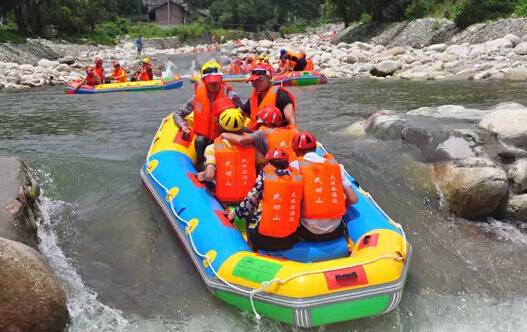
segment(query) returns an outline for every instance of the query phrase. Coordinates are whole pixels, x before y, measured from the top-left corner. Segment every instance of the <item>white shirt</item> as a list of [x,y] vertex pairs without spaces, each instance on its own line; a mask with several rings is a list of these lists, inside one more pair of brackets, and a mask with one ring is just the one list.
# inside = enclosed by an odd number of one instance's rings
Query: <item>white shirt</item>
[[[324,234],[329,233],[335,230],[339,225],[341,221],[341,218],[335,219],[310,219],[302,218],[301,222],[303,226],[313,233],[316,234]],[[323,164],[327,159],[323,157],[314,152],[309,152],[302,157],[309,162]],[[344,169],[343,165],[339,164],[341,171],[342,185],[344,186],[353,187]],[[289,164],[293,168],[299,169],[299,163],[296,159]]]

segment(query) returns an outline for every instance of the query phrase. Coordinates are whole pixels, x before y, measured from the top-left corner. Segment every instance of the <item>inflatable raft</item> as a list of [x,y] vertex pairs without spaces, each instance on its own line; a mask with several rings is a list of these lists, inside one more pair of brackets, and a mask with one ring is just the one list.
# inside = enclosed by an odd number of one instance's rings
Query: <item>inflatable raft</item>
[[[350,176],[359,200],[357,204],[347,210],[345,219],[349,235],[349,241],[344,238],[320,243],[301,242],[288,250],[276,252],[253,252],[245,240],[243,234],[224,217],[224,208],[196,178],[194,141],[184,141],[171,116],[164,119],[154,138],[140,173],[144,185],[162,211],[185,251],[189,255],[205,284],[216,297],[244,311],[253,311],[257,318],[261,316],[300,327],[312,327],[387,313],[395,309],[401,299],[409,265],[412,250],[400,225],[391,220],[378,206],[369,194]],[[320,145],[318,153],[324,151]]]
[[84,94],[107,93],[113,92],[134,91],[161,90],[167,90],[180,88],[183,84],[183,81],[178,75],[171,78],[157,79],[150,81],[141,81],[117,83],[112,83],[95,86],[83,85],[79,89],[75,90],[79,83],[79,81],[69,83],[66,90],[66,93],[71,94]]
[[316,71],[292,71],[294,72],[283,73],[285,74],[276,75],[272,78],[272,82],[274,85],[291,86],[304,86],[326,84],[328,79],[323,75]]
[[[247,74],[240,74],[236,75],[228,74],[224,74],[223,77],[223,81],[229,83],[245,83],[249,77],[249,75]],[[194,83],[195,83],[201,80],[201,77],[199,73],[198,73],[191,75],[190,80]]]

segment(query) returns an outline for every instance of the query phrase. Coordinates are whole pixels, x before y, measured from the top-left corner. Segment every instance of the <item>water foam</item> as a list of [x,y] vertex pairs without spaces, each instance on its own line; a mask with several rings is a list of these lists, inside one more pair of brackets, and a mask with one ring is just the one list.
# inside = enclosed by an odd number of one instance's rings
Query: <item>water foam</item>
[[127,326],[128,322],[120,311],[109,307],[97,300],[97,293],[86,286],[74,267],[64,254],[60,247],[56,232],[55,227],[67,210],[73,211],[73,204],[57,200],[53,200],[43,195],[40,201],[40,207],[42,215],[38,231],[38,236],[40,240],[39,247],[40,251],[47,259],[55,274],[61,282],[66,293],[67,301],[67,305],[71,319],[69,331],[83,331],[120,330]]

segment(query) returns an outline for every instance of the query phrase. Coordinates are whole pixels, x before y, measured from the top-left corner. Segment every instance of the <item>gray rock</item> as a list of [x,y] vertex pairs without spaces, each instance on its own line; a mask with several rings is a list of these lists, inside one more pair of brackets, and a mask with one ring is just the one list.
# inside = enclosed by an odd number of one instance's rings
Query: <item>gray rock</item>
[[527,42],[525,41],[520,43],[514,48],[514,51],[519,55],[527,55]]
[[401,133],[404,127],[405,123],[405,119],[401,115],[396,113],[392,111],[379,111],[369,116],[364,125],[366,132],[380,139],[386,140],[399,139],[401,138]]
[[486,42],[484,45],[490,50],[497,50],[513,48],[513,43],[509,40],[505,38],[499,38]]
[[443,44],[435,44],[428,47],[429,50],[437,52],[444,52],[447,48],[448,47],[447,44],[441,43]]
[[482,119],[485,115],[489,114],[493,110],[483,110],[467,108],[459,105],[443,105],[436,107],[423,107],[407,112],[407,115],[418,116],[423,116],[442,119],[455,119],[473,121],[478,121]]
[[527,159],[520,159],[508,166],[507,172],[508,178],[510,182],[513,192],[518,193],[527,193]]
[[507,34],[504,38],[510,41],[511,42],[513,47],[516,47],[521,41],[521,39],[517,36],[513,34]]
[[527,150],[527,108],[517,104],[504,104],[496,108],[496,111],[492,112],[487,115],[480,121],[479,126],[481,128],[489,131],[499,139],[497,140],[521,149]]
[[446,51],[446,52],[454,55],[461,58],[463,57],[467,57],[470,53],[470,47],[467,45],[451,45]]
[[404,47],[396,47],[389,49],[386,51],[384,53],[385,56],[396,56],[402,54],[404,54],[406,51]]
[[526,222],[527,220],[527,194],[520,195],[511,195],[506,202],[502,208],[502,214],[505,218],[518,220]]
[[68,314],[65,295],[58,283],[54,278],[50,269],[38,252],[23,244],[0,237],[0,286],[2,302],[0,300],[0,330],[5,331],[63,331],[68,321]]
[[347,134],[351,136],[356,137],[364,136],[366,133],[366,120],[363,120],[356,122],[351,125],[344,130]]
[[72,69],[66,64],[61,64],[56,67],[55,66],[55,70],[60,71],[58,72],[63,72],[68,73],[72,71]]
[[374,66],[370,72],[371,75],[381,77],[385,77],[393,74],[398,70],[402,68],[402,66],[399,62],[391,60],[384,60],[374,65]]
[[57,61],[61,64],[71,65],[75,63],[76,61],[74,57],[72,56],[64,56],[66,57],[59,58]]
[[59,64],[59,62],[55,61],[51,61],[47,59],[40,59],[42,60],[38,61],[38,66],[39,66],[47,68],[54,68],[58,66]]
[[479,158],[468,158],[435,165],[433,167],[433,178],[436,183],[443,197],[448,204],[451,210],[461,217],[468,218],[477,218],[491,215],[495,212],[504,196],[507,194],[507,177],[505,171],[489,159]]
[[474,75],[474,80],[485,80],[491,78],[492,75],[491,72],[487,71],[483,71],[483,72],[478,73]]

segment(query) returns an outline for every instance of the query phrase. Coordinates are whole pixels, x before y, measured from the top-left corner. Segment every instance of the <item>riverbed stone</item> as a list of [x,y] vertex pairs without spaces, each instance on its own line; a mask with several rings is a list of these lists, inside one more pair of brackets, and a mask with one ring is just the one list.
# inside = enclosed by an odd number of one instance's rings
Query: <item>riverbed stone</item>
[[452,54],[458,57],[465,57],[469,55],[470,53],[470,48],[468,45],[462,44],[464,45],[453,45],[449,47],[448,48],[445,52]]
[[60,63],[56,61],[52,61],[47,59],[40,59],[42,60],[38,61],[38,66],[43,67],[50,68],[54,68],[60,64]]
[[509,179],[512,191],[519,194],[522,193],[527,193],[527,159],[519,159],[509,166],[507,170],[508,179]]
[[515,68],[505,71],[505,79],[511,81],[526,81],[527,79],[527,69],[525,68]]
[[480,121],[479,126],[481,128],[487,130],[497,137],[498,140],[505,143],[524,150],[527,150],[527,109],[521,105],[517,104],[503,104],[498,106],[495,111],[488,114]]
[[[72,56],[69,55],[58,59],[57,61],[61,64],[71,65],[75,63],[76,61],[76,59]],[[134,45],[131,43],[130,43],[130,44]]]
[[469,158],[437,164],[433,166],[433,178],[436,183],[443,197],[453,212],[462,217],[472,219],[487,216],[494,213],[507,193],[508,182],[506,172],[490,159],[480,158]]
[[518,54],[519,55],[527,55],[527,41],[526,43],[525,41],[520,43],[514,48],[514,52]]
[[505,35],[504,38],[505,39],[509,40],[512,44],[513,47],[517,46],[521,41],[521,40],[518,36],[508,33],[510,34]]
[[68,313],[65,295],[59,284],[54,277],[48,265],[37,251],[23,244],[0,237],[0,331],[63,331],[68,321]]
[[404,117],[400,114],[387,110],[382,111],[376,112],[368,117],[365,124],[365,129],[367,133],[372,135],[379,139],[386,140],[401,139],[401,133],[404,127],[406,121]]
[[507,219],[517,220],[527,222],[527,194],[516,195],[510,194],[505,203],[502,205],[500,214]]
[[440,44],[435,44],[428,47],[429,50],[436,52],[441,52],[439,53],[446,51],[447,47],[448,48],[447,44],[442,43]]
[[398,70],[402,68],[402,66],[399,62],[391,60],[385,60],[383,61],[378,63],[374,65],[371,71],[370,70],[371,75],[379,77],[385,77],[393,74]]

